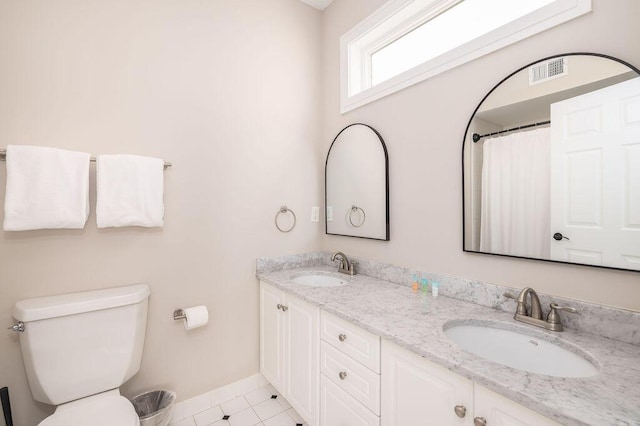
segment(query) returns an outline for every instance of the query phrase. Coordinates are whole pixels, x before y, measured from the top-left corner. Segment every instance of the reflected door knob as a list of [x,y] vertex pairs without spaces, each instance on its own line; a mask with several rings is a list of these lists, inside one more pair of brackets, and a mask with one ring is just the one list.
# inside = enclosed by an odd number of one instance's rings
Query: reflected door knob
[[569,238],[565,236],[564,236],[560,233],[555,233],[553,236],[553,237],[556,241],[560,241],[564,239],[567,240],[569,240]]

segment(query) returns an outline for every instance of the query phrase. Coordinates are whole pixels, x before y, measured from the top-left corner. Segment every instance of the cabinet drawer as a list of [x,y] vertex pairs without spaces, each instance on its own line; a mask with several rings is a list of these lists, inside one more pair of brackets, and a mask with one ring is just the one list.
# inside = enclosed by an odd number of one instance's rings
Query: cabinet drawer
[[371,333],[349,323],[332,315],[322,311],[321,318],[321,338],[328,343],[364,365],[376,373],[380,374],[380,338]]
[[380,426],[380,418],[371,412],[321,373],[321,403],[320,416],[321,426],[335,426],[339,425],[358,426]]
[[326,342],[322,342],[321,347],[321,372],[325,374],[328,378],[377,415],[380,415],[380,376],[348,356],[334,348]]

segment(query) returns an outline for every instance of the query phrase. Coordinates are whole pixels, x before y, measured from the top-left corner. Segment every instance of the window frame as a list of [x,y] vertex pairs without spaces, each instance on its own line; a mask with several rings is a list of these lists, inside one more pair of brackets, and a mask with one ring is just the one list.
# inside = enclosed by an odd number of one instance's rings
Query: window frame
[[371,55],[438,15],[440,15],[463,0],[391,0],[340,38],[340,61],[341,99],[340,110],[342,114],[425,80],[448,70],[512,44],[592,11],[592,0],[557,0],[541,8],[412,68],[371,87]]

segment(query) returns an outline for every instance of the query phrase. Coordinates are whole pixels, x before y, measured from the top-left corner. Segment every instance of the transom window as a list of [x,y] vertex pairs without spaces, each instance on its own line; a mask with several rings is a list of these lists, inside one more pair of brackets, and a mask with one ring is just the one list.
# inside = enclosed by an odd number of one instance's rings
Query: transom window
[[341,109],[343,113],[459,65],[591,11],[591,0],[391,0],[381,8],[341,38]]

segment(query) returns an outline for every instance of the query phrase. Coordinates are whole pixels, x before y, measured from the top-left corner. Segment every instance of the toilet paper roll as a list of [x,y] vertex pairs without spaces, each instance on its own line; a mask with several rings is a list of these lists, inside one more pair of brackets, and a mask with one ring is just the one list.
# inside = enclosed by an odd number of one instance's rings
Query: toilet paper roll
[[184,309],[184,314],[186,318],[183,321],[185,329],[189,330],[206,325],[208,322],[208,311],[206,306],[202,305]]

